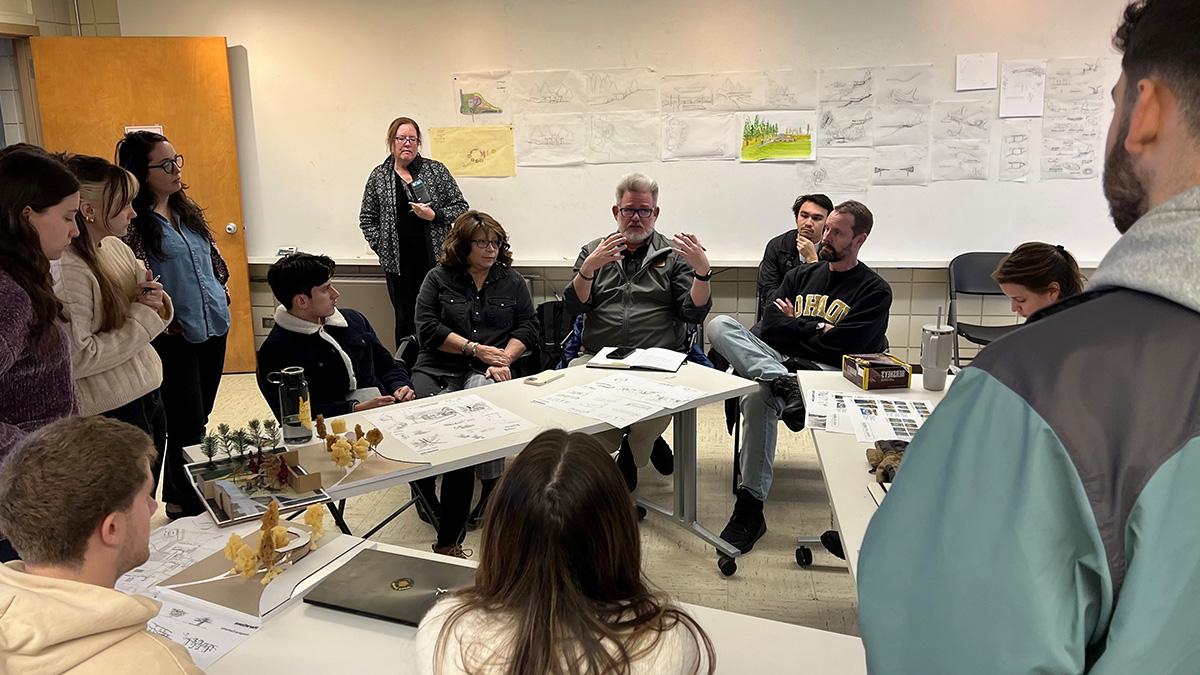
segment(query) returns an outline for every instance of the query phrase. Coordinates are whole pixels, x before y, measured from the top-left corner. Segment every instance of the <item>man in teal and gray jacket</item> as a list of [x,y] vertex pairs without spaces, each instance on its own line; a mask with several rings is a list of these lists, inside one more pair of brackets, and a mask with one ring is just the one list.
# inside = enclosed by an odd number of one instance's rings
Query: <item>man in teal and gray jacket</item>
[[1026,327],[992,344],[965,370],[911,445],[895,484],[869,526],[859,562],[860,627],[871,673],[1141,673],[1200,673],[1200,324],[1200,39],[1200,4],[1192,0],[1141,0],[1128,7],[1113,42],[1124,53],[1121,77],[1113,90],[1115,113],[1107,139],[1104,189],[1116,227],[1124,235],[1104,258],[1086,293],[1037,313]]

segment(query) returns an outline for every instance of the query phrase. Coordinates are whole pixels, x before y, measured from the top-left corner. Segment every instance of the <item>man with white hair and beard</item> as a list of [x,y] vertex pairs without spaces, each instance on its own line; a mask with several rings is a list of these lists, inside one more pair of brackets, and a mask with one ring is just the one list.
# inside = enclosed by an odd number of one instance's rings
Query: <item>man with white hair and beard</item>
[[[707,327],[710,343],[742,376],[760,382],[759,391],[742,398],[742,412],[745,418],[743,448],[740,460],[740,480],[733,514],[720,536],[744,555],[767,530],[762,510],[772,482],[778,423],[781,419],[793,432],[804,428],[805,410],[803,395],[792,372],[797,369],[814,370],[823,365],[839,368],[843,354],[883,352],[887,347],[886,332],[892,296],[889,284],[857,258],[873,227],[873,215],[863,203],[848,200],[834,207],[825,222],[826,228],[817,247],[819,261],[793,268],[785,275],[770,304],[766,304],[761,321],[749,331],[728,315],[716,317]],[[821,538],[835,555],[841,551],[834,531]]]
[[[582,364],[603,347],[664,348],[687,353],[687,324],[702,324],[711,307],[711,267],[702,244],[696,234],[680,232],[670,239],[654,230],[659,213],[657,182],[641,173],[624,175],[616,189],[617,203],[611,207],[618,231],[583,245],[574,267],[576,273],[564,291],[566,311],[572,315],[583,314],[582,355],[570,365]],[[619,453],[618,464],[631,492],[637,485],[637,467],[645,466],[654,451],[655,467],[665,474],[674,469],[669,447],[660,437],[671,419],[666,416],[631,425],[627,433],[618,430],[597,435]]]
[[1128,5],[1113,42],[1123,54],[1121,75],[1112,92],[1115,109],[1107,140],[1103,187],[1115,225],[1123,235],[1104,258],[1085,292],[1035,313],[1021,330],[991,345],[961,375],[909,447],[896,483],[870,524],[859,561],[859,622],[871,673],[1192,673],[1198,666],[1196,599],[1200,594],[1200,523],[1195,514],[1200,493],[1200,209],[1200,4],[1192,0],[1144,0]]

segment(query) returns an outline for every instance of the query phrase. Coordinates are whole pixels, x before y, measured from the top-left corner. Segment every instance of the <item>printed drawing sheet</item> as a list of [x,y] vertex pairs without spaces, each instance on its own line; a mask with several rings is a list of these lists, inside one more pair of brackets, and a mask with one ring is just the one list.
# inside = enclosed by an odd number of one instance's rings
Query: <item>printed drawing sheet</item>
[[514,71],[511,76],[511,86],[513,105],[517,113],[576,113],[587,112],[588,108],[587,88],[583,73],[576,70],[543,70],[539,71]]
[[998,53],[959,54],[956,58],[956,91],[997,89]]
[[257,628],[216,612],[209,612],[171,603],[163,603],[159,614],[147,622],[147,631],[175,642],[184,647],[198,667],[205,669],[253,635]]
[[1045,106],[1042,130],[1042,179],[1090,179],[1099,175],[1100,162],[1101,120],[1105,107],[1106,79],[1103,59],[1056,59],[1047,63]]
[[799,69],[795,70],[779,70],[765,72],[766,89],[765,93],[766,101],[765,108],[769,110],[815,110],[818,106],[817,70],[813,69]]
[[587,116],[583,114],[531,114],[518,116],[514,124],[517,164],[523,166],[560,166],[584,163],[587,159],[588,139],[588,127]]
[[615,112],[611,113],[594,113],[588,116],[588,135],[587,162],[591,164],[641,162],[657,161],[660,157],[661,127],[660,117],[642,112]]
[[733,159],[737,157],[740,146],[736,117],[732,114],[688,113],[662,115],[662,160]]
[[814,163],[798,165],[798,175],[804,192],[816,192],[834,194],[844,197],[850,195],[865,195],[870,184],[872,160],[870,156],[828,156],[820,158]]
[[476,395],[464,395],[451,397],[440,397],[388,407],[385,411],[366,416],[372,423],[421,455],[504,436],[535,428],[531,422],[500,408]]
[[995,107],[991,101],[943,101],[933,105],[933,138],[944,140],[990,140],[992,119],[995,115]]
[[653,69],[644,67],[626,68],[592,69],[583,71],[587,105],[591,111],[657,111],[659,107],[659,78]]
[[767,100],[768,76],[764,71],[733,72],[666,75],[661,78],[661,104],[663,112],[667,113],[708,111],[713,112],[732,112],[764,109]]
[[864,105],[872,105],[877,102],[873,98],[875,86],[876,68],[827,68],[820,71],[820,101],[822,109],[854,107]]
[[872,147],[872,130],[875,108],[865,104],[846,106],[835,105],[829,106],[823,101],[819,119],[818,146],[822,148],[835,147]]
[[898,440],[911,441],[924,422],[930,415],[934,407],[930,401],[916,400],[893,399],[880,396],[854,395],[847,403],[847,411],[857,440],[864,443],[871,443],[881,440]]
[[605,422],[616,428],[622,428],[667,409],[680,407],[703,396],[703,392],[694,388],[627,374],[618,374],[588,384],[575,386],[537,399],[533,402]]

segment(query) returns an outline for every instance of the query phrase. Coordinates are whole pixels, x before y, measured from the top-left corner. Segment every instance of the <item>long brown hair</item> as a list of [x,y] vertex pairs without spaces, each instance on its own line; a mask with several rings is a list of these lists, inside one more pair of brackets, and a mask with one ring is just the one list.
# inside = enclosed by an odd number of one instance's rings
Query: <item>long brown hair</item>
[[38,233],[23,214],[25,206],[40,213],[79,191],[79,183],[66,167],[43,150],[34,146],[23,147],[0,154],[0,270],[8,274],[29,297],[33,313],[29,342],[35,354],[44,354],[53,347],[55,333],[54,322],[67,320],[62,304],[53,291],[49,260],[42,249]]
[[469,265],[468,261],[473,239],[480,236],[487,240],[492,234],[496,236],[500,243],[496,263],[506,266],[512,266],[512,256],[506,231],[498,221],[487,213],[474,210],[468,210],[457,218],[445,239],[439,261],[441,265],[456,270],[465,270]]
[[[81,198],[94,206],[99,215],[100,222],[107,230],[109,218],[129,205],[138,191],[138,182],[132,174],[102,158],[93,156],[66,154],[63,159],[65,163],[80,182]],[[97,281],[100,291],[102,311],[99,324],[98,332],[110,331],[122,326],[128,317],[129,299],[121,295],[119,281],[110,277],[98,264],[98,249],[100,242],[93,241],[82,212],[76,215],[80,235],[73,240],[71,245],[74,251],[85,263]]]
[[[169,141],[165,136],[149,131],[128,132],[116,145],[117,163],[135,177],[141,187],[133,200],[136,216],[129,227],[141,237],[149,254],[160,259],[164,256],[162,245],[163,235],[161,224],[154,214],[155,197],[148,181],[149,171],[149,157],[155,145]],[[168,207],[179,216],[181,227],[187,227],[212,242],[213,238],[202,208],[186,194],[187,185],[183,184],[181,189],[168,196]]]
[[[629,673],[633,662],[658,648],[663,632],[682,627],[707,654],[708,673],[715,673],[715,655],[710,640],[697,622],[658,593],[651,590],[642,575],[640,540],[633,502],[611,456],[590,436],[551,429],[536,436],[514,460],[491,497],[486,510],[480,565],[473,586],[454,595],[460,604],[449,613],[438,639],[434,657],[435,671],[442,662],[455,623],[475,610],[505,617],[511,631],[507,643],[487,646],[504,659],[504,672],[513,675],[532,673],[559,675],[589,673]],[[464,664],[470,650],[462,645]]]
[[1073,255],[1063,247],[1040,242],[1027,242],[1019,246],[1001,260],[991,277],[998,283],[1020,284],[1035,293],[1046,293],[1054,282],[1059,283],[1059,300],[1081,293],[1084,286],[1084,278]]

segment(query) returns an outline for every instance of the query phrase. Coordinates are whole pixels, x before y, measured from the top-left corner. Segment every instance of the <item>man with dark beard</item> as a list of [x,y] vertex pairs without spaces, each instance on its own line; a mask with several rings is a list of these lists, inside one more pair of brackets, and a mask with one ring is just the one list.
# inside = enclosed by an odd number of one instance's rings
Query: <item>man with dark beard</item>
[[859,560],[860,627],[871,673],[1195,673],[1200,655],[1195,602],[1200,593],[1200,525],[1195,513],[1200,494],[1200,186],[1200,4],[1193,0],[1144,0],[1128,5],[1113,42],[1123,53],[1122,73],[1112,93],[1116,108],[1106,143],[1104,190],[1121,238],[1103,259],[1086,292],[1035,313],[1023,329],[989,346],[960,376],[909,448],[899,479],[870,523]]
[[[864,204],[849,200],[836,206],[826,219],[826,228],[817,248],[819,261],[794,268],[787,273],[758,324],[749,331],[729,316],[718,316],[706,327],[710,343],[742,376],[760,382],[759,391],[742,398],[745,434],[740,464],[740,480],[734,512],[720,537],[746,554],[766,531],[763,504],[771,487],[778,421],[782,419],[792,432],[804,428],[805,409],[803,395],[792,372],[798,369],[816,370],[822,365],[840,368],[842,354],[879,352],[887,349],[886,332],[892,296],[890,285],[857,258],[859,251],[873,228],[873,216]],[[836,555],[840,546],[831,538],[829,547]],[[837,535],[831,532],[822,541]]]

